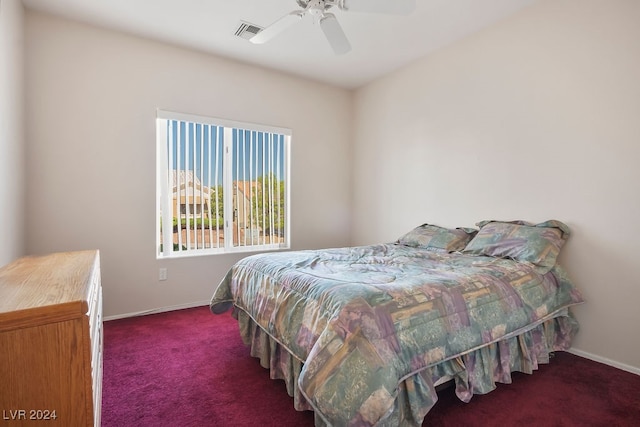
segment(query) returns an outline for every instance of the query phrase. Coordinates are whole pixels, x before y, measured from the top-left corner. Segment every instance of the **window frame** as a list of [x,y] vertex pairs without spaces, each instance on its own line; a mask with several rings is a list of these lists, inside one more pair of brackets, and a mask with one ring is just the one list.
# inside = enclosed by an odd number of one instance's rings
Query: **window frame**
[[[156,116],[156,258],[161,259],[236,253],[273,251],[290,249],[290,198],[291,190],[290,169],[292,129],[191,114],[181,113],[158,109]],[[222,178],[224,218],[223,224],[224,236],[231,236],[230,240],[226,238],[222,247],[174,249],[173,233],[162,235],[161,226],[163,222],[173,221],[172,201],[173,197],[172,170],[169,165],[168,140],[168,121],[176,121],[223,128],[223,145]],[[283,137],[283,155],[284,205],[284,241],[279,243],[249,244],[235,244],[233,234],[234,221],[229,219],[234,217],[234,182],[233,177],[234,141],[233,134],[234,130],[273,134]],[[194,173],[193,177],[194,185],[197,178]],[[187,224],[187,235],[191,230]],[[189,224],[190,216],[185,223]]]

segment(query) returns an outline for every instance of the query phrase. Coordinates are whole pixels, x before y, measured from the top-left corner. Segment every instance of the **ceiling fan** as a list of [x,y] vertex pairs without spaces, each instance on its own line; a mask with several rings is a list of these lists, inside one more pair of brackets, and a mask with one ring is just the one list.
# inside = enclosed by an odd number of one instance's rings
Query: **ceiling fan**
[[316,19],[333,50],[338,55],[351,51],[351,46],[344,32],[335,15],[329,11],[334,7],[343,11],[383,13],[394,14],[410,14],[415,8],[416,0],[296,0],[301,9],[293,11],[277,20],[249,39],[252,43],[261,44],[266,42],[298,22],[306,15],[310,15]]

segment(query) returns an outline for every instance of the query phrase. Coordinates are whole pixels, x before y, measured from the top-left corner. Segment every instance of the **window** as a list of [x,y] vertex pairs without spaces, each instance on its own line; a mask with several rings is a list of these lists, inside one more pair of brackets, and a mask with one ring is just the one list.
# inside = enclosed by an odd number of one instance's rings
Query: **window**
[[163,111],[157,111],[157,232],[156,242],[158,258],[249,251],[281,249],[289,248],[289,157],[291,130]]

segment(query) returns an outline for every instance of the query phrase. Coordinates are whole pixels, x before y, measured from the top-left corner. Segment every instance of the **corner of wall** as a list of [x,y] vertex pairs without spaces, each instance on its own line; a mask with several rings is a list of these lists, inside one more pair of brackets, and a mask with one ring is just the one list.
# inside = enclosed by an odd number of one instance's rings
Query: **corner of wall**
[[25,150],[24,89],[24,9],[20,0],[2,0],[0,4],[0,207],[0,223],[3,229],[3,237],[0,243],[0,265],[6,264],[23,255],[25,251],[24,225],[25,197]]

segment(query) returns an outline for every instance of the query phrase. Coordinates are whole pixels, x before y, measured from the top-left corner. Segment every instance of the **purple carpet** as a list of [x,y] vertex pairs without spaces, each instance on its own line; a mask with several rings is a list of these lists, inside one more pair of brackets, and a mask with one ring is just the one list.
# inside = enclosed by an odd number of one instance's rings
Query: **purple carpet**
[[[159,314],[105,322],[102,423],[103,427],[147,426],[313,426],[313,413],[296,411],[282,381],[270,379],[268,370],[262,368],[241,341],[236,321],[228,314],[216,316],[210,313],[207,306]],[[452,388],[441,390],[437,404],[427,416],[424,426],[637,426],[640,419],[640,376],[623,371],[561,351],[548,365],[543,365],[532,375],[515,373],[513,384],[502,384],[490,394],[474,396],[468,405],[457,399]]]

